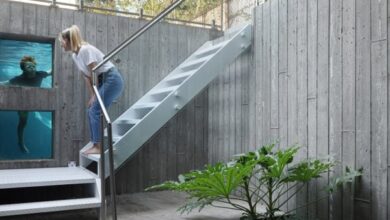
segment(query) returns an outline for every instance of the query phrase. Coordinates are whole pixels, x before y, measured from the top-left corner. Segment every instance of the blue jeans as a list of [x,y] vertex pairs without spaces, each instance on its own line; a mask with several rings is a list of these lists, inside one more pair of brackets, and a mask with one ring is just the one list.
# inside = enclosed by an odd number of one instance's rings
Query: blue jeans
[[[123,79],[121,75],[115,67],[113,67],[105,73],[101,85],[99,85],[98,90],[101,97],[106,108],[107,108],[111,105],[113,101],[119,97],[123,90],[124,84]],[[95,144],[101,142],[100,121],[101,109],[98,103],[97,98],[93,103],[88,109],[88,113],[89,125],[90,129],[91,141]]]

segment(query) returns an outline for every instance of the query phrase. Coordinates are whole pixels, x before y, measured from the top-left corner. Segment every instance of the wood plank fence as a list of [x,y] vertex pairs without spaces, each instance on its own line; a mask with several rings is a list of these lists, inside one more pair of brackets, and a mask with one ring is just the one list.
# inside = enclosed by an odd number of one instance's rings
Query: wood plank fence
[[388,25],[389,7],[388,0],[269,0],[255,9],[254,20],[255,32],[252,50],[232,64],[209,88],[209,159],[211,163],[227,160],[235,154],[249,151],[275,140],[279,140],[277,147],[282,148],[298,143],[302,146],[298,158],[319,158],[332,154],[339,163],[334,171],[311,184],[290,203],[286,204],[285,209],[291,209],[304,202],[319,199],[325,195],[321,189],[335,176],[342,173],[346,166],[364,169],[363,177],[353,185],[346,187],[332,198],[321,200],[316,204],[297,212],[304,219],[333,219],[346,220],[371,219],[380,220],[389,219],[389,172],[388,167],[390,130],[389,125],[390,102],[388,65],[389,61]]

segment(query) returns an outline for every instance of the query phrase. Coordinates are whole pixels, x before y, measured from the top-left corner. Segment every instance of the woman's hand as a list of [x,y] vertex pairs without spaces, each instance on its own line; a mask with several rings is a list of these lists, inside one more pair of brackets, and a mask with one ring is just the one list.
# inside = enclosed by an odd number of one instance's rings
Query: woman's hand
[[93,95],[89,100],[87,104],[88,106],[88,108],[92,106],[92,105],[95,100],[95,95]]

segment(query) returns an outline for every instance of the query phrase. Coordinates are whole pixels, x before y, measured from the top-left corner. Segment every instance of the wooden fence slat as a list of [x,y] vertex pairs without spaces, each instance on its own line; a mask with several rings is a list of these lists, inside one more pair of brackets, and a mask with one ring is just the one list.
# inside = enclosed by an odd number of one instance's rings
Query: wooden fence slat
[[[317,154],[317,70],[317,21],[318,23],[317,10],[318,0],[312,0],[308,2],[308,35],[307,39],[308,43],[307,45],[308,49],[308,68],[308,125],[308,138],[307,142],[308,146],[308,158],[316,158]],[[317,180],[309,182],[308,193],[308,201],[313,201],[316,199],[317,189]],[[308,205],[308,215],[307,219],[315,219],[316,213],[316,204]]]
[[[371,6],[370,4],[371,14],[371,40],[374,41],[384,40],[387,39],[387,1],[385,0],[371,0]],[[368,2],[366,2],[366,7],[369,7]],[[370,8],[366,8],[367,11]]]
[[271,89],[270,106],[271,110],[270,115],[270,123],[271,135],[272,141],[276,141],[279,136],[279,110],[278,112],[279,106],[279,84],[278,86],[279,80],[278,76],[279,72],[279,59],[277,59],[279,56],[279,27],[278,29],[279,23],[279,1],[271,1],[270,12],[271,17],[270,18],[270,36],[271,34],[270,43],[271,56],[270,65],[270,83]]
[[[176,150],[177,154],[177,165],[176,163],[178,173],[183,173],[187,170],[188,170],[190,166],[187,162],[186,159],[186,154],[185,150],[188,149],[188,145],[189,144],[184,141],[187,140],[187,135],[185,131],[186,127],[187,114],[186,111],[188,111],[187,107],[183,107],[178,113],[177,130],[177,146]],[[187,33],[187,29],[185,28],[179,28],[178,31],[178,48],[181,48],[179,49],[177,54],[178,58],[178,62],[181,63],[185,59],[188,48],[187,42],[186,41]]]
[[370,109],[371,95],[371,86],[369,82],[371,77],[371,60],[370,15],[370,10],[367,10],[367,1],[363,0],[356,0],[356,25],[356,155],[355,160],[356,168],[362,168],[364,169],[362,177],[357,184],[356,189],[355,196],[357,200],[355,200],[355,218],[358,220],[371,219],[371,198],[370,194],[371,172],[371,158],[367,156],[371,150],[370,134],[371,132],[371,113]]
[[271,125],[270,116],[271,112],[270,105],[270,94],[271,90],[270,85],[270,64],[271,60],[270,47],[270,2],[268,1],[263,4],[263,63],[262,67],[263,71],[262,82],[262,95],[263,117],[262,134],[264,138],[262,142],[265,144],[272,142],[270,134]]
[[387,41],[380,41],[371,44],[371,58],[372,62],[371,69],[372,76],[371,89],[371,107],[372,119],[371,123],[372,129],[372,137],[371,141],[372,147],[372,206],[373,207],[372,214],[372,219],[387,219],[387,122],[388,118],[387,113],[387,48]]
[[[387,22],[387,67],[387,71],[389,71],[390,69],[390,41],[388,40],[388,36],[390,36],[390,22]],[[387,115],[389,118],[390,112],[390,107],[389,109],[390,99],[390,92],[389,88],[390,84],[390,78],[388,75],[387,80],[387,87],[388,85],[387,92],[387,102],[388,106],[387,111],[388,112]],[[387,213],[390,213],[390,202],[388,201],[390,197],[390,185],[388,180],[387,185]],[[390,121],[388,118],[387,129],[387,147],[389,146],[390,142]],[[390,13],[390,4],[388,0],[387,5],[388,7],[387,14],[388,12],[387,17],[389,17]],[[389,165],[390,152],[388,149],[387,151],[387,157],[388,163]],[[390,177],[389,166],[387,167],[388,171],[387,173],[388,179],[389,181],[390,179]]]
[[[342,4],[340,0],[330,0],[330,18],[329,41],[329,153],[334,157],[336,161],[342,161],[342,138],[341,134],[342,126],[342,111],[341,107],[342,103],[342,66],[341,57],[342,53],[341,48],[342,48],[341,39],[342,17],[341,10]],[[330,199],[330,208],[329,219],[340,219],[342,216],[342,200],[340,192],[336,192]],[[329,174],[331,180],[337,176],[341,175],[342,171],[341,167],[339,165],[334,167],[334,171]]]
[[279,67],[279,96],[278,100],[279,114],[278,112],[279,117],[278,121],[279,135],[278,137],[279,141],[279,148],[283,149],[287,147],[288,129],[288,75],[288,42],[287,38],[288,32],[288,15],[287,17],[288,9],[288,1],[279,0],[279,35],[278,33],[279,41],[278,65]]
[[[72,117],[74,109],[71,109],[71,105],[73,96],[72,85],[63,82],[72,82],[74,77],[73,68],[73,61],[69,53],[63,53],[62,62],[61,73],[57,72],[59,81],[63,85],[62,88],[64,92],[60,96],[59,101],[63,111],[60,117],[60,121],[65,122],[60,125],[61,136],[60,134],[61,141],[61,145],[69,147],[61,150],[62,155],[60,159],[62,166],[66,166],[69,160],[68,158],[75,158],[76,155],[78,155],[78,149],[75,148],[78,146],[74,146],[72,142],[72,132],[71,130],[72,120],[76,121],[73,123],[85,123],[79,119]],[[68,10],[64,10],[60,12],[61,14],[61,29],[63,30],[69,27],[73,24],[73,11]]]
[[[250,51],[248,51],[248,65],[247,63],[249,70],[249,87],[248,91],[249,93],[249,108],[248,112],[249,116],[248,118],[249,122],[248,135],[249,140],[248,141],[249,147],[248,151],[253,151],[259,148],[261,146],[256,146],[256,135],[258,131],[256,129],[256,119],[255,121],[256,115],[255,117],[256,109],[256,76],[255,65],[257,65],[253,63],[255,59],[253,50],[254,46],[253,45]],[[235,129],[232,127],[230,127],[230,131],[231,130]],[[231,103],[235,101],[231,99]],[[231,76],[234,73],[230,73]],[[249,37],[251,36],[246,36]]]
[[37,28],[36,30],[37,24],[37,10],[36,5],[32,5],[24,4],[23,7],[23,33],[25,34],[36,35],[37,33]]
[[222,136],[223,134],[223,139],[221,148],[223,149],[223,156],[224,160],[228,160],[230,156],[230,148],[229,144],[230,140],[229,136],[230,130],[229,115],[230,117],[230,102],[232,98],[229,96],[230,78],[230,70],[228,66],[226,69],[219,74],[221,75],[223,82],[221,86],[222,88],[223,101],[222,104],[223,122],[223,131]]
[[[168,123],[168,154],[171,155],[175,155],[174,157],[172,156],[168,159],[167,164],[167,168],[168,178],[172,179],[176,179],[177,167],[177,158],[176,154],[177,142],[176,138],[177,130],[177,116],[174,116]],[[168,56],[169,60],[168,61],[169,69],[174,69],[177,63],[178,55],[177,57],[178,49],[178,27],[175,25],[169,25],[169,32],[170,36],[168,39],[168,51],[169,55]]]
[[[307,158],[308,152],[308,144],[307,146],[308,132],[307,128],[308,122],[308,61],[308,56],[307,58],[308,50],[307,36],[308,32],[308,5],[307,0],[298,0],[298,12],[299,14],[297,22],[297,91],[297,137],[297,142],[301,147],[296,157],[295,157],[297,161],[303,160]],[[296,204],[295,206],[296,208],[308,203],[308,188],[304,187],[297,195]],[[297,209],[297,215],[304,219],[307,219],[307,209]],[[295,208],[293,207],[289,207],[290,209]]]
[[[160,79],[167,75],[171,69],[169,67],[169,49],[167,46],[169,42],[169,31],[170,31],[168,23],[163,22],[159,24],[158,39],[158,45],[159,49],[158,53],[159,59],[159,67],[158,65],[156,71],[154,74],[158,75]],[[160,142],[158,150],[158,156],[157,160],[159,160],[158,166],[159,172],[159,182],[163,181],[166,179],[168,171],[167,166],[170,158],[168,152],[168,124],[166,124],[160,132],[162,133],[160,137]]]
[[[355,90],[355,74],[356,70],[355,69],[356,64],[355,61],[356,57],[355,50],[355,27],[356,17],[355,10],[355,0],[347,0],[343,1],[342,12],[342,20],[343,22],[342,27],[343,31],[342,46],[342,63],[343,61],[342,70],[342,95],[343,93],[342,102],[342,162],[341,166],[342,172],[346,166],[351,168],[355,168],[355,138],[356,128],[355,119],[356,115],[355,107],[356,103]],[[349,220],[355,219],[353,211],[354,210],[353,189],[351,186],[346,186],[343,190],[343,200],[342,219]]]
[[9,29],[10,19],[10,3],[6,1],[0,3],[0,14],[2,15],[0,21],[0,32],[7,33]]
[[36,20],[37,24],[37,30],[36,34],[39,35],[48,36],[49,34],[49,20],[47,19],[49,15],[49,8],[47,7],[37,7],[37,16]]
[[[255,8],[255,12],[254,16],[256,21],[254,25],[254,38],[256,39],[254,42],[254,56],[256,85],[255,102],[255,111],[256,131],[262,130],[263,119],[262,96],[262,81],[263,71],[262,72],[263,63],[263,14],[262,16],[263,10],[263,5],[259,5],[261,6]],[[263,136],[262,132],[256,132],[256,146],[260,148],[263,144]]]
[[[297,144],[298,138],[297,134],[298,118],[298,102],[297,90],[298,92],[297,83],[297,38],[298,0],[289,0],[288,3],[288,86],[287,84],[288,92],[288,105],[287,107],[288,111],[287,115],[288,119],[287,123],[288,128],[287,133],[287,146],[282,146],[284,149],[289,146]],[[295,201],[296,197],[295,196],[291,199],[290,199],[286,206],[282,207],[285,210],[295,207]],[[287,197],[292,193],[288,192]]]
[[11,33],[22,33],[23,31],[23,19],[21,19],[24,11],[23,4],[16,2],[14,3],[10,3],[9,22],[9,27],[8,31]]
[[[317,80],[318,84],[317,91],[318,96],[317,99],[317,150],[317,156],[321,158],[329,154],[328,130],[329,128],[328,120],[329,112],[329,107],[328,96],[329,90],[328,86],[329,80],[329,35],[324,33],[328,33],[329,29],[329,1],[318,1],[318,46],[318,76]],[[321,219],[328,219],[329,211],[328,201],[322,200],[317,203],[317,217]],[[323,175],[318,182],[318,189],[322,188],[329,183],[327,175]],[[326,196],[324,192],[318,190],[317,194],[317,198]]]

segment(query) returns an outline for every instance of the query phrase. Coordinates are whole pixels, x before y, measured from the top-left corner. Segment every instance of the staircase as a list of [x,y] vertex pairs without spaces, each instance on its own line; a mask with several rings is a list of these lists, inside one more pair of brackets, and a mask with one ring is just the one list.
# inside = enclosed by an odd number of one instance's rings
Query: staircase
[[[113,132],[114,162],[114,168],[117,169],[122,165],[160,128],[195,96],[211,82],[224,67],[233,61],[251,45],[252,33],[252,26],[248,24],[239,28],[228,30],[222,38],[207,42],[196,51],[112,123]],[[84,151],[91,147],[91,142],[80,150],[80,166],[76,167],[0,170],[0,217],[4,216],[28,214],[101,207],[100,176],[99,169],[94,173],[87,169],[95,163],[95,168],[102,166],[100,155],[84,155]],[[32,193],[30,200],[14,198],[20,193]],[[105,150],[105,170],[109,170],[108,150]],[[78,192],[71,195],[60,194],[62,189],[73,192]],[[109,176],[109,172],[105,172],[105,177]]]
[[[155,133],[184,106],[213,80],[224,68],[234,60],[251,45],[252,33],[252,26],[249,24],[242,27],[229,30],[225,32],[225,36],[215,40],[207,42],[203,45],[141,98],[113,122],[114,169],[119,168],[127,160]],[[96,162],[100,165],[100,155],[96,154],[90,155],[83,154],[83,152],[91,147],[90,143],[80,151],[80,166],[87,167],[91,162]],[[109,169],[108,149],[105,152],[105,170]],[[106,171],[106,178],[109,174]]]

